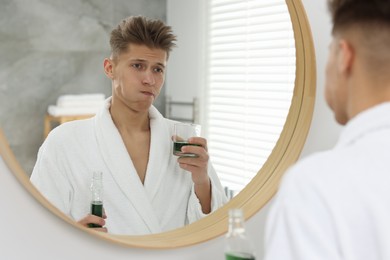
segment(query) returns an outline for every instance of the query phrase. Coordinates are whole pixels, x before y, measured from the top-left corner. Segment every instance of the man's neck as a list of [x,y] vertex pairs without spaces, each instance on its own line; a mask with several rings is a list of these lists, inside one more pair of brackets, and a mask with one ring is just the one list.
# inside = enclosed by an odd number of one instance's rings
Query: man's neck
[[359,78],[354,84],[354,85],[350,90],[350,100],[348,103],[350,104],[349,109],[350,119],[363,111],[364,111],[379,104],[386,102],[390,102],[390,82],[383,81],[381,82],[371,79]]
[[136,132],[140,132],[149,131],[150,127],[149,122],[149,110],[143,111],[138,111],[130,107],[125,105],[124,103],[120,101],[112,100],[110,108],[110,113],[113,121],[118,130],[122,133],[126,132],[130,134]]

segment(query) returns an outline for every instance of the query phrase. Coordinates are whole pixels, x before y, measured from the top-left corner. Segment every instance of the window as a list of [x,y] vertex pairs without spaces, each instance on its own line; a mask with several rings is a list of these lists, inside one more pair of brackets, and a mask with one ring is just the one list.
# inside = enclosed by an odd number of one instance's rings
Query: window
[[291,103],[295,80],[295,39],[290,16],[285,0],[210,0],[208,8],[208,48],[207,57],[208,69],[206,95],[207,135],[210,156],[223,186],[227,187],[235,195],[247,185],[266,161],[279,138],[287,117]]

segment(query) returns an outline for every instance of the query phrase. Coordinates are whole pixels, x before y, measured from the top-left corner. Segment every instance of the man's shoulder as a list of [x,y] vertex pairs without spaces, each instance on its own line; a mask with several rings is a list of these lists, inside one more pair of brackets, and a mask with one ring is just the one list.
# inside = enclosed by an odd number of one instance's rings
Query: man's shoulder
[[309,181],[309,182],[326,179],[338,178],[338,173],[343,166],[343,162],[345,162],[344,153],[345,152],[334,149],[330,150],[317,152],[306,157],[301,159],[291,167],[288,171],[289,178],[292,178],[299,181]]

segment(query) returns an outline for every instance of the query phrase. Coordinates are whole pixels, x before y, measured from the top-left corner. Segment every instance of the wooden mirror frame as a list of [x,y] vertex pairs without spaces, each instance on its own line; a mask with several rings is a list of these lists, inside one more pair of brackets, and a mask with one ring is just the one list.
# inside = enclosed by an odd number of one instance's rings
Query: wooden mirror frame
[[32,195],[39,202],[51,212],[70,224],[100,238],[129,247],[157,249],[167,249],[193,245],[218,237],[227,231],[227,217],[229,208],[242,208],[247,219],[254,215],[270,200],[277,190],[280,179],[287,168],[297,160],[305,142],[310,126],[314,107],[315,95],[316,73],[315,52],[309,24],[301,0],[286,0],[293,26],[296,49],[296,73],[295,86],[290,110],[284,127],[276,146],[266,162],[253,179],[243,190],[228,203],[209,216],[185,227],[162,233],[149,235],[135,236],[128,236],[112,235],[93,231],[79,225],[48,202],[32,184],[14,155],[2,131],[0,129],[0,154],[7,166],[20,182]]

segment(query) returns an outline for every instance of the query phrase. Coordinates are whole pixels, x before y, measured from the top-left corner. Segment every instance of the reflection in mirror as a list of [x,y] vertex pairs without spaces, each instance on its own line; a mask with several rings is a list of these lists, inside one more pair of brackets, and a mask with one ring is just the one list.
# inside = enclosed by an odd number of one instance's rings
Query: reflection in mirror
[[[232,207],[238,207],[243,208],[246,218],[251,216],[264,206],[266,202],[270,199],[276,190],[277,184],[285,169],[297,159],[306,137],[310,124],[314,101],[315,89],[315,67],[314,50],[309,27],[302,3],[298,0],[286,0],[291,15],[296,43],[297,63],[295,86],[293,98],[288,116],[280,138],[267,161],[250,183],[230,202],[212,215],[186,227],[156,235],[138,236],[108,236],[85,229],[85,230],[110,241],[129,246],[153,248],[168,248],[192,245],[218,236],[226,231],[226,218],[227,210]],[[31,184],[23,173],[11,151],[6,147],[6,143],[0,137],[0,153],[10,169],[26,188],[35,198],[52,212],[72,225],[78,226],[49,203]],[[191,5],[187,5],[188,9],[184,8],[188,12],[181,12],[185,19],[187,14],[193,14],[194,10]],[[6,3],[5,10],[18,11],[13,4]],[[7,93],[8,85],[4,83],[1,87],[2,93]],[[11,114],[15,110],[5,109]],[[2,115],[1,124],[6,121]],[[168,4],[174,0],[168,0]],[[1,100],[5,100],[4,94]]]
[[[291,100],[294,78],[295,62],[293,37],[291,23],[288,15],[280,15],[288,13],[287,6],[282,2],[276,1],[274,6],[258,4],[250,6],[239,1],[229,4],[223,4],[219,1],[206,3],[209,9],[206,26],[207,36],[203,38],[209,43],[207,50],[198,50],[206,53],[207,59],[206,63],[210,65],[204,77],[209,80],[205,82],[206,90],[202,99],[209,101],[199,113],[203,113],[201,124],[206,126],[206,136],[210,141],[209,145],[211,157],[229,195],[239,192],[252,178],[265,161],[277,140],[285,121]],[[33,175],[36,184],[48,194],[54,193],[47,186],[58,189],[58,185],[44,184]],[[79,155],[72,159],[73,172],[83,171],[81,165],[77,166],[76,159]],[[83,217],[79,212],[67,212],[77,220]],[[53,203],[65,211],[66,205],[61,207],[52,199]],[[47,172],[57,172],[52,168],[48,168]],[[47,150],[52,154],[59,149],[55,147],[53,151]],[[175,79],[175,73],[171,73],[170,79]],[[62,100],[57,99],[56,104],[60,105]],[[274,33],[268,33],[273,30],[277,32],[277,37]],[[277,59],[283,53],[283,59]],[[244,17],[242,10],[247,10]],[[171,90],[171,84],[166,88]],[[141,177],[143,183],[146,178]],[[61,178],[56,178],[57,183]]]
[[238,193],[249,183],[266,161],[278,140],[285,123],[291,103],[295,79],[295,43],[291,20],[285,0],[263,1],[231,1],[211,0],[209,4],[208,31],[208,54],[207,96],[206,115],[210,153],[223,185],[234,195]]
[[[167,19],[179,36],[178,46],[171,55],[168,66],[166,83],[159,97],[154,104],[162,114],[173,118],[193,120],[203,125],[203,134],[209,141],[210,155],[228,195],[235,195],[242,190],[262,166],[273,149],[283,127],[290,105],[294,79],[294,44],[290,18],[285,1],[276,1],[271,5],[256,4],[247,7],[251,12],[243,18],[243,1],[235,1],[229,5],[204,1],[199,2],[170,0],[166,2],[153,0],[143,1],[117,1],[92,5],[82,0],[75,1],[70,5],[57,1],[36,1],[29,7],[17,1],[8,1],[1,10],[3,17],[9,17],[0,32],[7,36],[7,42],[1,50],[5,61],[0,77],[3,82],[1,100],[3,107],[0,116],[12,148],[27,174],[31,174],[39,147],[51,128],[63,122],[88,117],[90,113],[65,115],[58,110],[49,110],[58,102],[61,95],[72,94],[100,93],[106,97],[110,96],[109,82],[102,73],[102,61],[108,52],[108,36],[110,30],[120,17],[140,13],[153,18]],[[245,23],[252,24],[247,30],[257,29],[243,37]],[[192,19],[183,19],[183,14],[190,15]],[[174,105],[186,103],[190,106]],[[204,64],[211,64],[207,70]],[[17,95],[19,102],[13,102]]]
[[[177,157],[173,152],[173,137],[177,122],[164,118],[152,104],[159,94],[164,82],[167,59],[176,42],[176,36],[169,26],[160,20],[150,19],[143,16],[130,16],[120,21],[110,33],[110,56],[104,59],[104,73],[111,82],[112,96],[104,101],[94,117],[83,120],[77,120],[63,124],[50,132],[39,150],[38,157],[31,176],[31,182],[56,207],[83,226],[111,234],[138,235],[158,233],[182,227],[198,220],[220,208],[226,201],[220,181],[209,160],[206,140],[192,132],[188,142],[195,145],[185,145],[180,150],[184,153]],[[101,173],[99,184],[95,183],[95,172]],[[93,100],[89,96],[83,103]],[[78,100],[67,98],[74,103]],[[94,180],[91,185],[92,173]],[[181,133],[179,138],[185,137]]]
[[[257,4],[249,5],[241,1],[225,4],[220,1],[208,1],[203,7],[209,10],[206,16],[198,18],[196,31],[205,37],[195,38],[207,43],[208,48],[196,48],[194,60],[196,64],[203,64],[199,57],[208,57],[204,64],[209,64],[209,69],[199,71],[197,78],[205,78],[203,88],[186,86],[193,90],[192,100],[207,100],[193,110],[193,119],[205,126],[204,136],[209,140],[210,155],[224,186],[224,192],[231,198],[242,190],[262,166],[271,152],[283,127],[290,105],[293,88],[295,67],[294,42],[291,23],[286,4],[278,0],[272,5]],[[56,93],[50,93],[51,101],[42,102],[38,114],[38,120],[44,128],[37,139],[41,140],[47,136],[53,121],[63,122],[88,117],[92,112],[70,114],[61,112],[69,103],[74,106],[77,102],[83,106],[87,103],[103,102],[105,96],[109,96],[109,82],[103,79],[96,81],[95,76],[103,73],[81,73],[67,82],[69,75],[61,75],[58,71],[71,70],[78,65],[82,69],[91,65],[75,62],[62,65],[57,64],[58,55],[62,55],[61,61],[67,61],[66,54],[75,59],[80,53],[85,54],[81,62],[91,59],[93,64],[102,64],[96,60],[107,54],[105,43],[109,41],[104,34],[112,21],[93,19],[87,15],[83,16],[86,25],[72,34],[84,37],[79,43],[66,37],[62,42],[55,28],[65,31],[70,29],[61,26],[62,20],[68,20],[73,15],[64,15],[55,20],[59,25],[48,23],[50,17],[60,10],[61,4],[54,2],[43,5],[49,10],[42,16],[32,12],[30,24],[31,32],[38,32],[37,26],[47,23],[37,36],[26,38],[36,56],[48,60],[50,77],[42,76],[43,71],[37,71],[38,80],[35,84],[44,83],[39,88],[48,89],[43,80],[47,78],[50,84],[58,86],[62,90]],[[68,179],[60,180],[60,176],[54,178],[54,173],[61,170],[57,167],[51,168],[40,164],[32,179],[39,189],[50,197],[50,201],[76,220],[83,219],[86,205],[71,209],[52,194],[56,190],[61,190],[59,182],[65,183],[70,182],[74,190],[78,186]],[[176,92],[179,72],[171,68],[171,73],[165,90],[177,100],[183,100],[187,97],[178,97]],[[77,164],[77,158],[81,157],[74,148],[68,147],[73,151],[74,157],[67,158],[66,154],[57,154],[70,160],[72,165],[66,167],[75,172],[91,172],[95,169],[83,169],[82,164]],[[45,146],[45,150],[54,156],[61,147],[61,143],[54,142]],[[29,11],[24,6],[10,3],[9,8],[13,8],[23,15]],[[127,230],[122,226],[121,233],[112,228],[113,233],[134,234],[141,234],[145,232]],[[98,92],[98,88],[102,89],[101,94],[84,94],[77,97],[63,94]],[[164,113],[163,108],[167,107],[171,114],[173,101],[157,108]],[[54,182],[44,182],[50,176],[43,176],[45,171],[51,174]],[[46,95],[38,90],[31,99],[40,95],[41,100]],[[72,199],[81,203],[76,194],[71,193]],[[167,230],[148,228],[153,233]],[[143,175],[140,181],[145,185],[147,178]],[[20,64],[30,68],[23,58]],[[181,39],[192,38],[187,35],[181,35]],[[130,147],[125,147],[133,158]],[[172,229],[181,226],[169,224]],[[163,93],[160,103],[166,100]],[[201,41],[196,46],[206,46]],[[99,40],[92,42],[93,35]],[[51,44],[46,42],[54,36]],[[175,21],[175,16],[171,14],[171,20]],[[46,102],[56,103],[55,107]],[[171,60],[178,59],[173,54]],[[217,190],[213,190],[213,196],[217,194]],[[151,161],[154,153],[150,151]],[[124,183],[122,178],[116,182]],[[219,205],[214,202],[215,210]],[[56,81],[62,76],[62,82]],[[89,85],[86,89],[80,85]],[[66,141],[69,147],[72,141]],[[198,16],[205,12],[198,11]],[[49,64],[55,63],[59,68]],[[57,55],[53,59],[52,52]],[[94,161],[102,161],[98,157]],[[41,161],[48,159],[44,156]],[[194,220],[187,220],[190,224]]]
[[199,115],[194,118],[199,118],[204,134],[207,139],[211,158],[227,194],[233,196],[237,194],[249,183],[266,161],[274,147],[284,126],[291,103],[295,79],[295,40],[289,13],[285,0],[274,0],[265,2],[257,1],[225,1],[221,0],[207,1],[192,1],[170,0],[167,7],[174,15],[168,15],[168,21],[178,33],[179,48],[173,52],[169,62],[169,69],[167,79],[167,94],[175,100],[183,100],[189,103],[196,97]]

